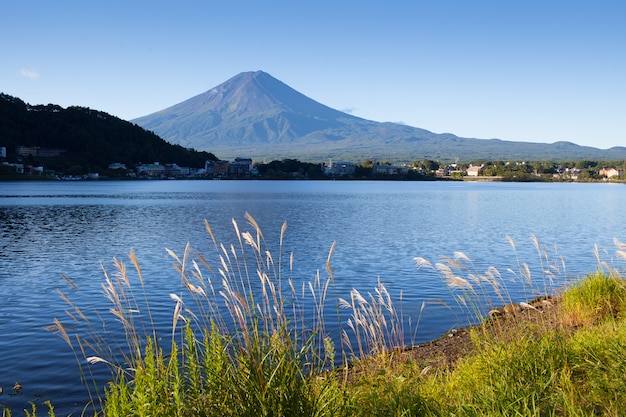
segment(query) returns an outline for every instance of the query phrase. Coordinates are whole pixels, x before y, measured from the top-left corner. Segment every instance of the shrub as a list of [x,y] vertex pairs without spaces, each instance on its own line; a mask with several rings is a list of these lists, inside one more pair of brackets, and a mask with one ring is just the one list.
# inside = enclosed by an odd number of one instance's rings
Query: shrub
[[608,275],[600,272],[588,276],[584,279],[573,284],[571,288],[563,294],[562,300],[564,313],[572,324],[577,325],[589,325],[599,320],[609,318],[615,318],[624,311],[626,299],[626,288],[623,280],[619,277],[612,275]]

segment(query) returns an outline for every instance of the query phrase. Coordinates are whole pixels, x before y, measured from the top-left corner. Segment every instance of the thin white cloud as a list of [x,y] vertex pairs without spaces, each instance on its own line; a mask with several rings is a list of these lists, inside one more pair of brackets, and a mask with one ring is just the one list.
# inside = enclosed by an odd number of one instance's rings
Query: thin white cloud
[[356,107],[351,107],[349,108],[345,108],[341,110],[342,112],[346,113],[351,114],[358,109],[354,108]]
[[40,75],[38,71],[35,70],[30,68],[24,68],[20,70],[20,73],[21,77],[31,79],[38,79]]

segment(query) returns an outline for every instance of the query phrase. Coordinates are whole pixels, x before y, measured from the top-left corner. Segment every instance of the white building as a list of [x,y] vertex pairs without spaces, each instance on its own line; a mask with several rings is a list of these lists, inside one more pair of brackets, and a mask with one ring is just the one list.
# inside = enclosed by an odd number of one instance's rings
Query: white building
[[335,175],[337,176],[350,175],[354,174],[356,167],[354,163],[348,162],[333,162],[332,159],[328,165],[324,166],[324,175]]
[[616,177],[620,177],[623,173],[623,169],[617,168],[604,168],[599,171],[599,175],[601,176],[605,176],[608,178]]
[[472,166],[468,167],[467,172],[467,176],[477,176],[482,175],[485,169],[484,166],[484,164],[483,164],[479,166]]

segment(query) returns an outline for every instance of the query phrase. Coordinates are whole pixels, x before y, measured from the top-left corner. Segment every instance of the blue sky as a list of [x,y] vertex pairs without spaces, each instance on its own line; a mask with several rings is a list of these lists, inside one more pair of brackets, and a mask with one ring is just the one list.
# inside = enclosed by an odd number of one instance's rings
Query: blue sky
[[403,123],[440,133],[449,132],[460,136],[550,143],[561,140],[602,148],[626,145],[626,1],[530,0],[349,1],[247,1],[75,0],[41,1],[3,0],[0,6],[0,90],[34,104],[81,105],[101,110],[128,120],[166,108],[212,88],[241,72],[262,70],[321,103],[366,119]]

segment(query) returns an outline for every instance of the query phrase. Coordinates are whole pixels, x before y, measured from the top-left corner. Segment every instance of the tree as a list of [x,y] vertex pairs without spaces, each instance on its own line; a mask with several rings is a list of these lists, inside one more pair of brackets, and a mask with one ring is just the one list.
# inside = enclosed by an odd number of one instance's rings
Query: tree
[[439,162],[433,160],[425,159],[422,162],[422,166],[426,172],[432,172],[438,170],[440,166]]

